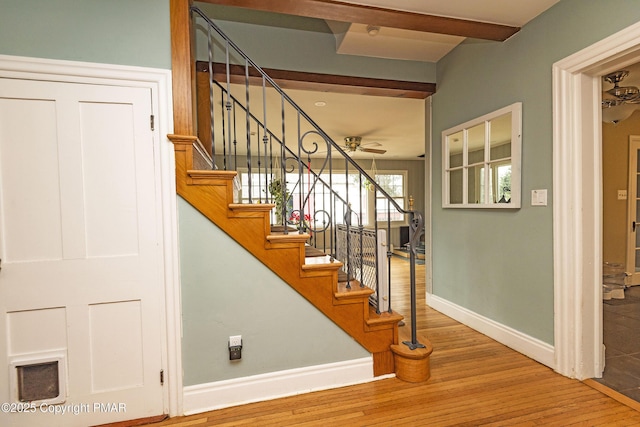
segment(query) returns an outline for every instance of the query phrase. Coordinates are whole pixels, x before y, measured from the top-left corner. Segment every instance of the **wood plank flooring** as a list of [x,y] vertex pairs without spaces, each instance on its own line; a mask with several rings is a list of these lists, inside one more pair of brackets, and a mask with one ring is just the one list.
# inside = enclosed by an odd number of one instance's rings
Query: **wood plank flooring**
[[[431,357],[431,377],[427,382],[418,384],[406,383],[394,378],[358,385],[218,410],[196,415],[166,420],[154,426],[414,426],[640,426],[640,413],[580,381],[565,378],[546,367],[427,307],[421,298],[425,294],[424,265],[418,265],[417,270],[419,302],[417,312],[417,329],[430,339],[435,349]],[[394,291],[392,295],[392,306],[399,312],[408,315],[408,268],[400,272],[403,263],[408,266],[407,261],[394,260]]]

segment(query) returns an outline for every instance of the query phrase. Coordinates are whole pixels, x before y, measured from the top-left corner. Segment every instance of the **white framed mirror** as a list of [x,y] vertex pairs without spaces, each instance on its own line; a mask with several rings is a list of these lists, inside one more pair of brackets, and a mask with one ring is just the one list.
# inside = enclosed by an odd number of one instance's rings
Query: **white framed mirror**
[[516,209],[521,207],[521,147],[522,103],[515,103],[506,107],[446,130],[442,132],[443,158],[443,208],[473,208]]

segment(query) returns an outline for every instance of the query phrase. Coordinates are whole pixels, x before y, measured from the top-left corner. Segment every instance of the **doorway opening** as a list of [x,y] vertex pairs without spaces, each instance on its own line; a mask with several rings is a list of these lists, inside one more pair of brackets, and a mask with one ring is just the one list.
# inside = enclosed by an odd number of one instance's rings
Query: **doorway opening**
[[622,103],[615,97],[616,107],[608,107],[609,76],[626,74],[624,81],[618,84],[622,89],[640,86],[640,62],[620,69],[604,78],[603,91],[602,153],[603,173],[602,195],[603,213],[603,295],[602,299],[603,341],[605,352],[605,362],[603,376],[596,381],[636,401],[640,401],[640,328],[640,285],[640,264],[640,254],[637,228],[640,196],[638,190],[640,141],[640,105],[633,103]]
[[604,367],[602,304],[602,152],[601,110],[600,106],[602,85],[600,76],[637,62],[640,57],[640,23],[631,26],[554,64],[553,69],[553,122],[554,262],[555,348],[556,370],[564,375],[581,379],[601,377]]

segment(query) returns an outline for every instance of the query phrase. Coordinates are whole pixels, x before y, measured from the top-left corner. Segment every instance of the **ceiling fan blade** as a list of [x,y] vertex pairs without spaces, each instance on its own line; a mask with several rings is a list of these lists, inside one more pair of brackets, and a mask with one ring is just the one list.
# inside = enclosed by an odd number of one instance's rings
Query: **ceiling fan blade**
[[371,141],[373,142],[369,142],[361,144],[360,143],[360,147],[377,147],[382,145],[382,144],[376,141]]
[[360,151],[377,154],[385,154],[386,152],[386,150],[378,149],[366,148],[362,148],[361,146]]

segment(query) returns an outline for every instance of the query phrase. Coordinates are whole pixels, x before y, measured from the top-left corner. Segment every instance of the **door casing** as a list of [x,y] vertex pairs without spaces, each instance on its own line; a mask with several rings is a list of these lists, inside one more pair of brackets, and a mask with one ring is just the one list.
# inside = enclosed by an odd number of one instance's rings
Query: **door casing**
[[552,68],[553,78],[553,211],[554,289],[554,334],[555,368],[560,374],[579,379],[601,377],[604,367],[602,304],[602,165],[601,96],[602,84],[600,76],[640,60],[640,23],[636,23],[554,64]]
[[182,370],[180,330],[180,301],[175,176],[175,165],[173,146],[165,135],[172,133],[171,94],[171,75],[170,70],[92,63],[0,55],[0,77],[108,85],[143,87],[150,89],[152,96],[152,105],[155,121],[155,140],[159,141],[159,165],[161,178],[159,184],[161,201],[162,223],[161,238],[163,242],[164,296],[164,305],[161,309],[165,314],[162,341],[162,353],[166,368],[164,375],[164,404],[166,412],[171,416],[182,415]]

